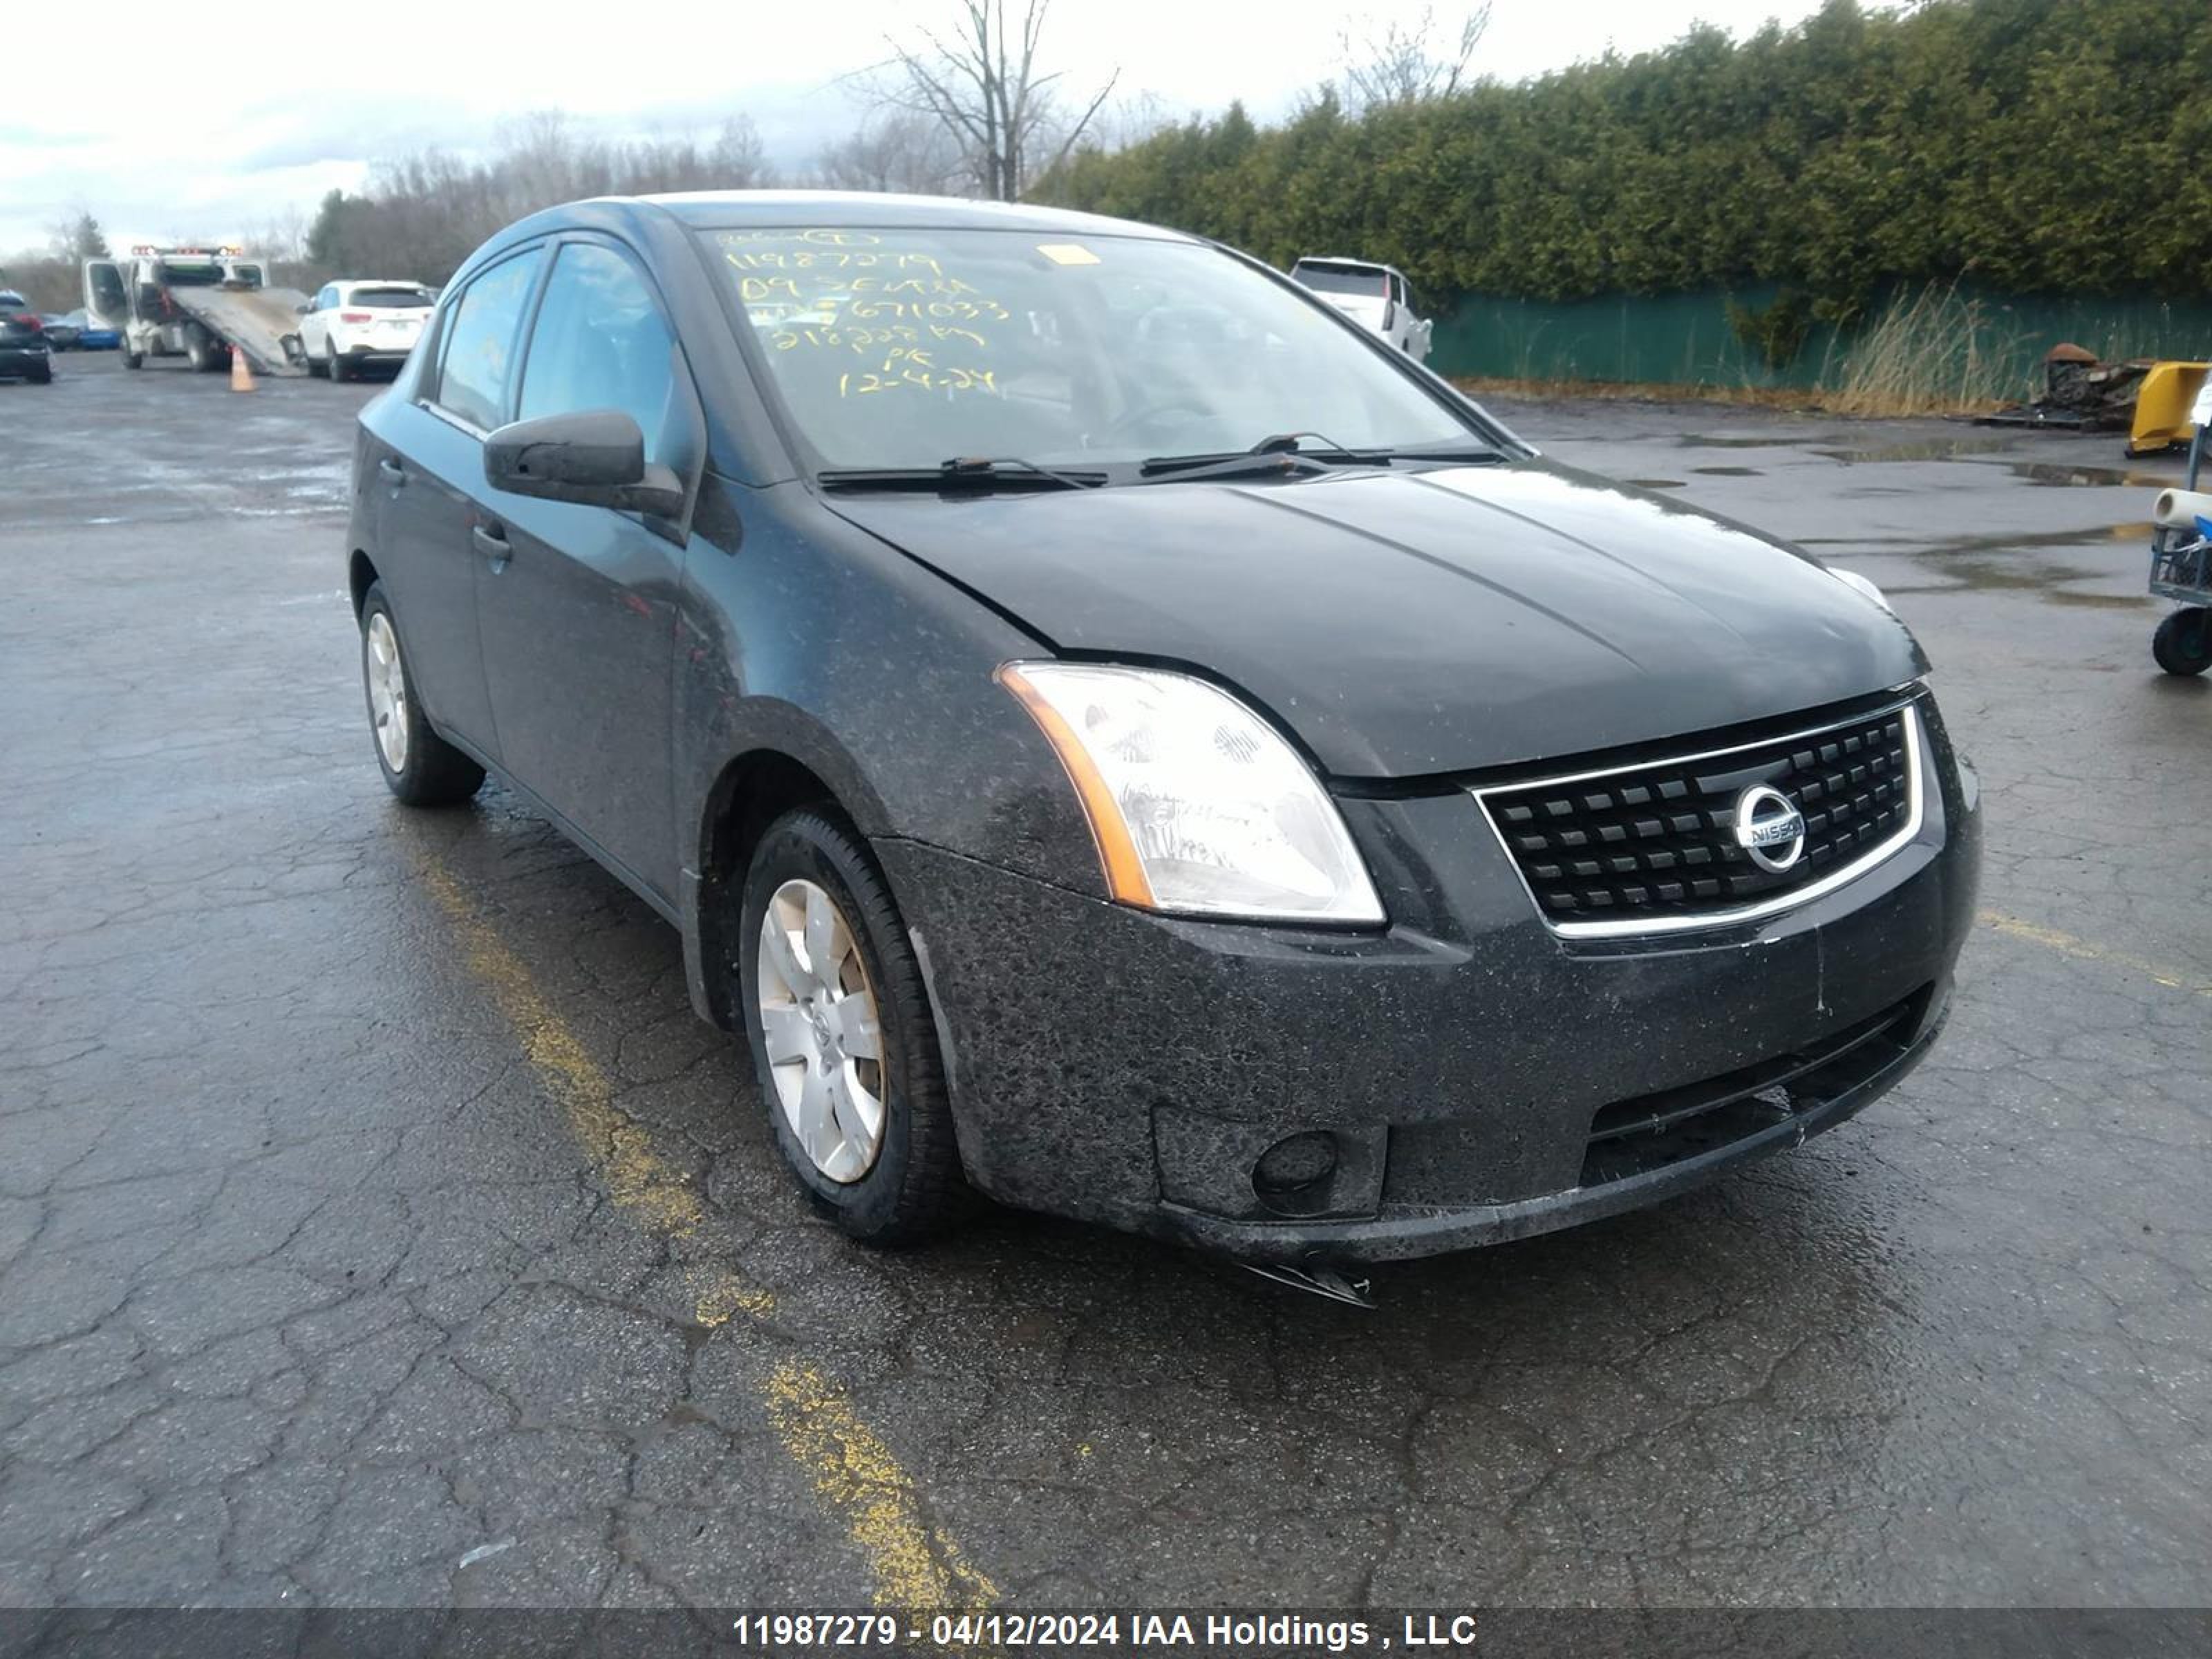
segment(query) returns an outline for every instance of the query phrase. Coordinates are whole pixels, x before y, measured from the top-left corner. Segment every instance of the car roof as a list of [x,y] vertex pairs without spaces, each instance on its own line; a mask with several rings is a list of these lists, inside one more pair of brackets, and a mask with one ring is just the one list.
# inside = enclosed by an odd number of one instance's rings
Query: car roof
[[1074,234],[1114,235],[1188,242],[1197,239],[1156,226],[1070,210],[1029,204],[942,197],[834,191],[766,190],[659,194],[635,199],[665,210],[693,228],[783,228],[799,224],[830,228],[880,227],[1006,229]]
[[1345,267],[1387,273],[1402,277],[1402,273],[1395,267],[1383,263],[1344,256],[1327,255],[1303,255],[1294,260],[1293,270],[1298,265],[1324,265]]
[[375,278],[352,278],[349,279],[336,279],[335,285],[342,289],[355,289],[364,288],[392,288],[428,289],[428,284],[415,279]]

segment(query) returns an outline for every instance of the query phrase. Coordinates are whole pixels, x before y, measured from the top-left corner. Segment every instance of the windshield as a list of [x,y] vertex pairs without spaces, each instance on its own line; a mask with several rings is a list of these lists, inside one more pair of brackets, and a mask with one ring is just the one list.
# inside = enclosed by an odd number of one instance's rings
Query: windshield
[[1291,274],[1294,280],[1310,289],[1327,294],[1383,298],[1388,295],[1388,274],[1378,268],[1339,264],[1325,264],[1302,261],[1294,266]]
[[212,259],[204,260],[171,258],[161,261],[161,273],[162,281],[170,287],[217,285],[222,279],[222,273]]
[[1316,431],[1352,450],[1468,444],[1475,431],[1326,312],[1229,255],[1202,245],[1121,236],[1069,238],[1047,232],[941,228],[793,229],[709,231],[707,235],[755,331],[774,387],[824,469],[931,468],[955,457],[1011,457],[1075,468],[1139,462],[1159,454],[1242,451],[1273,434]]
[[386,287],[355,289],[343,303],[368,308],[390,309],[425,308],[432,303],[427,291],[416,289]]

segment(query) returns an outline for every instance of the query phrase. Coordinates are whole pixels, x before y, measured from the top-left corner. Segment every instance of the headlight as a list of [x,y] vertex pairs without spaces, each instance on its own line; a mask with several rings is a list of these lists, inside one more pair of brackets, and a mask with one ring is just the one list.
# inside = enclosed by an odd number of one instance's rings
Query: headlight
[[1892,614],[1895,612],[1877,585],[1858,573],[1827,565],[1828,573]]
[[1146,908],[1212,915],[1376,925],[1385,919],[1370,880],[1338,812],[1306,765],[1278,732],[1237,700],[1204,681],[1173,672],[1119,666],[1036,662],[1004,665],[996,678],[1024,704],[1059,755],[1082,800],[1114,897]]

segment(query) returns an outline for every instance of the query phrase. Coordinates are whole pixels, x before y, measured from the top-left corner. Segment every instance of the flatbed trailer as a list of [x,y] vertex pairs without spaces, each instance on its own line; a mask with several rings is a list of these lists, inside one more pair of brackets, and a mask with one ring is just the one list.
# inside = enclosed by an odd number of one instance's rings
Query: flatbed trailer
[[88,260],[83,266],[84,298],[92,319],[120,333],[125,366],[138,368],[148,357],[182,356],[200,371],[226,368],[235,353],[264,375],[305,375],[307,369],[298,336],[298,318],[308,301],[296,289],[264,285],[263,264],[233,248],[140,247],[124,257]]

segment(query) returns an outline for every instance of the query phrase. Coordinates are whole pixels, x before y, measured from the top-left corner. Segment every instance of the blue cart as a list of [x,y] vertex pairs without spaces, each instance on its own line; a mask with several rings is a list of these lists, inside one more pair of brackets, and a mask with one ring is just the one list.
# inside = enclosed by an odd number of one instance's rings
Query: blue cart
[[[2158,525],[2153,532],[2149,592],[2176,602],[2180,605],[2160,623],[2153,637],[2153,654],[2160,668],[2176,675],[2199,675],[2212,666],[2212,517],[2198,515],[2190,526]],[[2195,413],[2196,429],[2190,446],[2186,489],[2197,491],[2206,445],[2206,421],[2212,396],[2200,395]]]

